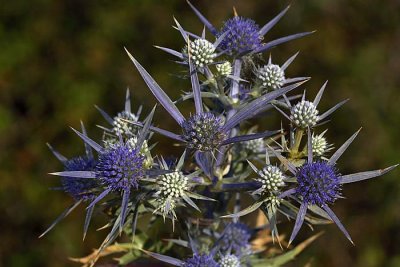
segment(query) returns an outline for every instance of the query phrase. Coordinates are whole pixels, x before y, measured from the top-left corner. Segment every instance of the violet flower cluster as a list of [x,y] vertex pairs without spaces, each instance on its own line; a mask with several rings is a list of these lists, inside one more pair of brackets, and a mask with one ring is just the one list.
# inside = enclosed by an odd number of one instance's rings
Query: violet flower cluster
[[[155,107],[146,117],[142,117],[142,108],[133,114],[128,89],[123,110],[114,117],[97,106],[107,125],[98,127],[103,134],[101,140],[95,140],[88,135],[83,124],[81,131],[72,129],[82,140],[85,146],[85,154],[68,159],[49,145],[52,152],[65,168],[52,174],[61,177],[61,189],[72,196],[73,202],[44,233],[45,234],[79,205],[85,205],[87,210],[83,231],[85,237],[95,210],[104,213],[109,220],[104,228],[109,233],[97,251],[79,261],[86,266],[94,265],[99,257],[113,253],[123,254],[118,260],[121,265],[149,256],[175,266],[201,267],[279,266],[296,256],[282,248],[282,253],[272,257],[266,252],[272,245],[265,243],[257,247],[256,243],[266,238],[281,245],[286,243],[289,248],[304,223],[313,224],[335,223],[348,240],[353,242],[347,230],[331,208],[342,197],[342,185],[381,176],[398,165],[383,169],[342,175],[337,162],[358,134],[359,130],[332,153],[333,148],[325,136],[328,117],[348,100],[343,101],[323,112],[318,107],[327,84],[323,85],[312,101],[300,88],[310,77],[288,77],[286,70],[299,54],[293,55],[282,64],[272,63],[271,51],[273,47],[308,35],[313,32],[298,33],[271,40],[267,34],[287,12],[288,7],[263,26],[249,18],[241,17],[236,12],[219,27],[214,26],[201,12],[188,2],[190,8],[209,32],[193,33],[186,29],[175,19],[175,28],[182,39],[181,46],[175,49],[156,46],[175,58],[186,72],[191,89],[174,101],[151,75],[126,48],[127,53],[134,66],[159,104],[176,123],[176,130],[172,132],[155,125],[153,119]],[[182,147],[182,154],[176,158],[172,155],[160,155],[155,145],[160,134]],[[288,243],[279,234],[279,225],[290,223],[291,219],[295,222]],[[282,116],[282,125],[277,127],[270,124],[266,113]],[[179,106],[183,101],[194,105],[189,116],[184,116]],[[256,223],[254,215],[245,221],[239,218],[253,212],[265,217],[265,223]],[[122,235],[130,237],[131,242],[123,243],[115,241]],[[256,125],[254,120],[262,121],[262,125]]]

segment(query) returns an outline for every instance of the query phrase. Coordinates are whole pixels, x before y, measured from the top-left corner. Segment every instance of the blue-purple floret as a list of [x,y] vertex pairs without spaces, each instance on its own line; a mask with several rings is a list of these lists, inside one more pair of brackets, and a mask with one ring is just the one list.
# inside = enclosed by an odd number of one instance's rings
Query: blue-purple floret
[[192,149],[203,151],[210,151],[218,148],[223,140],[226,138],[226,133],[222,129],[223,123],[221,119],[213,114],[208,112],[204,113],[196,114],[190,117],[182,123],[183,135],[182,135],[187,143],[187,146]]
[[318,161],[316,162],[308,163],[299,168],[296,174],[298,184],[296,190],[297,195],[301,196],[304,203],[310,204],[314,204],[320,206],[327,204],[331,204],[340,196],[341,190],[341,186],[339,176],[334,166],[330,165],[326,162],[322,161]]
[[99,155],[99,161],[96,167],[96,177],[100,179],[101,183],[113,191],[128,191],[132,189],[137,189],[139,185],[138,183],[140,179],[144,177],[144,163],[145,157],[139,153],[139,151],[126,144],[121,144],[115,145]]
[[183,267],[220,267],[220,265],[214,260],[212,255],[205,254],[202,254],[198,255],[194,255],[193,257],[186,260],[185,261],[183,265]]
[[224,236],[221,241],[221,249],[230,253],[237,255],[241,255],[249,246],[249,242],[252,235],[251,229],[246,225],[242,223],[238,222],[237,223],[233,223],[227,226],[224,233]]
[[[92,191],[98,184],[92,179],[81,178],[69,177],[62,177],[61,179],[62,187],[65,192],[69,194],[77,201],[81,200],[85,201],[89,201],[93,199],[95,195]],[[65,162],[65,171],[92,171],[95,169],[96,163],[94,159],[83,156],[79,156],[69,160]]]
[[261,47],[263,37],[259,34],[260,29],[254,20],[237,16],[235,16],[225,22],[219,34],[219,36],[228,31],[228,33],[221,43],[220,48],[230,54],[238,54],[251,51],[257,49]]

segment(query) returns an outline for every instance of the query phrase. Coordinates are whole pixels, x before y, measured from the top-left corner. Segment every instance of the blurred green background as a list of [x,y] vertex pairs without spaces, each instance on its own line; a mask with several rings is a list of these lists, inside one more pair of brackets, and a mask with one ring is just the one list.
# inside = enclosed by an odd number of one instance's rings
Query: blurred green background
[[[76,266],[66,258],[85,255],[98,246],[103,234],[91,230],[86,241],[82,242],[83,209],[74,212],[43,239],[36,238],[46,227],[73,200],[60,192],[49,189],[58,185],[58,179],[46,174],[62,168],[45,146],[45,142],[50,142],[67,157],[83,152],[81,141],[67,126],[79,127],[80,118],[88,127],[91,135],[101,136],[95,124],[104,124],[93,105],[97,104],[113,114],[121,110],[126,86],[131,88],[135,105],[142,104],[147,112],[156,102],[134,69],[123,49],[125,45],[153,75],[172,97],[176,97],[190,85],[172,75],[181,70],[171,61],[171,57],[151,46],[155,44],[180,49],[182,41],[178,33],[171,28],[173,15],[188,29],[199,32],[203,27],[183,0],[156,1],[144,0],[104,1],[83,1],[79,0],[57,1],[44,0],[26,1],[4,1],[0,6],[0,224],[0,266]],[[300,50],[300,55],[288,70],[288,76],[305,75],[314,77],[306,86],[309,95],[313,95],[326,78],[330,80],[326,94],[321,104],[324,110],[343,98],[352,99],[332,119],[328,136],[336,147],[363,125],[363,131],[340,162],[343,173],[383,167],[400,162],[400,1],[361,0],[347,1],[310,0],[306,1],[293,1],[290,11],[268,36],[266,40],[300,31],[317,30],[313,36],[285,44],[271,51],[277,64]],[[350,245],[335,226],[316,227],[326,233],[301,255],[291,266],[349,266],[369,267],[376,266],[400,267],[400,171],[396,170],[376,180],[349,185],[344,189],[345,201],[338,201],[334,208],[355,240],[356,246]],[[261,25],[281,10],[290,2],[273,0],[211,1],[196,1],[192,1],[217,26],[232,14],[233,5],[241,15],[252,17]],[[160,107],[155,122],[173,130],[174,122],[165,116]],[[161,139],[157,149],[165,155],[172,152],[169,141]],[[313,234],[309,229],[303,228],[299,240]],[[105,222],[101,216],[93,225],[100,226]]]

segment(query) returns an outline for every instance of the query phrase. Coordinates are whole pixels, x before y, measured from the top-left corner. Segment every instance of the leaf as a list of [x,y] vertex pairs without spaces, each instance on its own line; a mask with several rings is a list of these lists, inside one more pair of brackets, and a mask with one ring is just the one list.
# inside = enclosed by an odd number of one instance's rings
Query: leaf
[[263,203],[263,201],[258,201],[260,202],[257,202],[243,210],[233,214],[221,216],[221,218],[236,218],[241,217],[250,213],[258,209]]
[[290,6],[290,5],[288,6],[276,16],[262,27],[259,32],[260,35],[262,36],[269,32],[279,21],[286,13],[289,10]]
[[400,164],[396,164],[387,168],[378,170],[368,171],[362,172],[346,175],[341,176],[340,179],[340,183],[343,184],[351,183],[360,181],[373,178],[378,177],[387,173],[397,167]]
[[129,52],[125,47],[125,50],[133,63],[136,67],[150,90],[160,103],[173,118],[177,121],[180,126],[185,119],[181,113],[172,101],[168,96],[151,76],[142,66]]

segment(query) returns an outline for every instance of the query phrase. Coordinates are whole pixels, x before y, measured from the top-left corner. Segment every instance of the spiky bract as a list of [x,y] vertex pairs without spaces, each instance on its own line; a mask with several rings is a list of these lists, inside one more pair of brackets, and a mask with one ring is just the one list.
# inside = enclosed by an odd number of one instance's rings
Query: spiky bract
[[[92,200],[95,195],[92,191],[97,185],[96,181],[92,179],[81,178],[69,177],[62,177],[61,181],[63,190],[67,193],[71,195],[76,201],[80,200],[87,201]],[[95,169],[96,163],[94,159],[83,156],[79,156],[69,160],[65,162],[65,171],[91,171]]]

